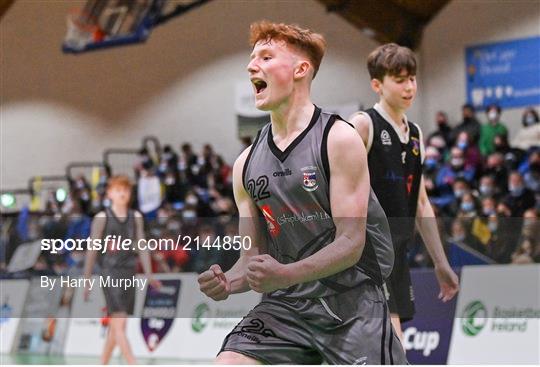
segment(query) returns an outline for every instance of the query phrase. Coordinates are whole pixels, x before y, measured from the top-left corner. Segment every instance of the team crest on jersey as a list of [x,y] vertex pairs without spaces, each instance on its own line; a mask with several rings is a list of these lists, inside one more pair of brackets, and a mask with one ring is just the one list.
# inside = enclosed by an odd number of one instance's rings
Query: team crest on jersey
[[392,145],[391,139],[390,135],[387,130],[383,130],[381,133],[381,141],[383,145]]
[[418,156],[420,153],[420,143],[418,139],[414,137],[411,137],[412,147],[413,145],[412,152],[415,156]]
[[318,187],[319,185],[317,181],[317,167],[313,166],[307,166],[301,169],[303,173],[303,189],[309,192],[315,191]]

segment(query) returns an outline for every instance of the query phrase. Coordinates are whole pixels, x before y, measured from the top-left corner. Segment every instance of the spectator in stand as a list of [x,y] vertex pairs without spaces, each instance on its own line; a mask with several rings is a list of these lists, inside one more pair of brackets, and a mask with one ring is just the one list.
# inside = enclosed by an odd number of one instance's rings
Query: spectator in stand
[[165,201],[172,204],[175,209],[178,210],[182,209],[186,190],[187,190],[186,186],[181,183],[179,177],[173,173],[170,172],[166,175],[163,183],[165,187]]
[[480,169],[482,164],[482,157],[479,150],[477,146],[471,143],[468,133],[465,131],[461,131],[457,137],[456,146],[464,152],[465,166],[472,167],[476,170],[475,171]]
[[508,132],[507,128],[504,123],[500,122],[501,108],[497,105],[494,104],[487,107],[486,112],[487,118],[487,122],[481,126],[480,138],[479,145],[480,151],[483,156],[488,156],[496,151],[495,142],[495,136],[499,135],[503,135],[507,136]]
[[170,173],[174,175],[178,174],[178,155],[175,153],[170,145],[165,145],[161,159],[160,163],[159,168],[160,177],[163,177]]
[[503,201],[510,210],[512,217],[522,217],[526,210],[534,207],[536,203],[535,197],[533,192],[525,187],[525,184],[523,178],[519,172],[515,171],[509,175],[508,185],[509,193],[503,200]]
[[445,142],[445,146],[450,146],[450,142],[452,129],[449,125],[448,118],[446,113],[442,111],[438,111],[435,118],[437,126],[437,130],[428,136],[428,141],[435,136],[440,136]]
[[453,145],[456,140],[460,132],[465,131],[467,132],[473,145],[477,145],[480,137],[480,131],[481,127],[478,121],[475,116],[475,112],[474,107],[470,104],[465,104],[462,108],[462,114],[463,118],[462,122],[458,125],[452,130],[451,139],[451,145]]
[[488,218],[492,216],[496,215],[497,201],[492,197],[485,197],[481,199],[481,205],[482,209],[481,212],[482,216]]
[[140,177],[137,183],[137,193],[139,209],[147,221],[151,221],[156,219],[158,210],[162,203],[161,190],[161,184],[159,178],[156,176],[152,165],[144,164],[140,171]]
[[448,152],[448,148],[444,140],[441,136],[437,135],[430,137],[427,142],[426,146],[431,146],[435,148],[439,151],[441,159],[441,160],[445,160],[447,157]]
[[517,249],[512,255],[512,263],[525,263],[540,262],[540,222],[538,216],[538,212],[534,209],[530,209],[524,212],[523,223],[521,233],[520,244]]
[[145,167],[147,168],[145,169],[153,168],[154,164],[153,160],[152,160],[148,151],[146,148],[141,148],[138,153],[137,162],[135,166],[136,177],[138,178],[141,170]]
[[437,197],[438,193],[435,186],[435,181],[438,173],[440,162],[441,156],[439,152],[435,147],[431,146],[427,146],[425,150],[425,158],[423,168],[423,172],[425,184],[427,192],[430,197]]
[[523,127],[514,137],[512,144],[513,147],[522,149],[527,150],[533,147],[540,147],[540,120],[537,112],[532,107],[528,107],[524,112],[522,116],[522,123]]
[[464,153],[459,147],[453,147],[451,150],[449,159],[447,164],[446,164],[440,169],[436,179],[436,186],[440,193],[448,192],[456,179],[461,177],[471,184],[475,176],[475,169],[465,165]]
[[522,150],[517,148],[513,148],[509,146],[508,139],[506,135],[496,135],[494,139],[494,143],[496,152],[501,153],[504,157],[505,165],[509,171],[518,169],[518,168],[525,158],[527,154]]
[[466,192],[462,197],[460,201],[460,205],[459,210],[456,217],[462,218],[466,220],[469,219],[475,219],[478,215],[478,205],[476,199],[471,192]]
[[539,115],[533,107],[529,107],[524,110],[524,111],[522,115],[522,123],[523,127],[526,127],[531,126],[540,123],[540,119]]
[[197,161],[197,156],[193,152],[191,144],[185,142],[181,147],[181,155],[179,161],[179,169],[183,177],[182,177],[191,187],[194,183],[194,176],[199,173],[200,168]]
[[482,173],[484,175],[491,175],[494,179],[497,190],[500,194],[504,194],[507,192],[508,172],[505,165],[504,156],[500,153],[494,153],[487,157],[486,166]]
[[482,175],[479,181],[478,194],[480,198],[495,198],[497,199],[501,197],[501,193],[499,192],[498,188],[495,183],[493,176],[489,175]]

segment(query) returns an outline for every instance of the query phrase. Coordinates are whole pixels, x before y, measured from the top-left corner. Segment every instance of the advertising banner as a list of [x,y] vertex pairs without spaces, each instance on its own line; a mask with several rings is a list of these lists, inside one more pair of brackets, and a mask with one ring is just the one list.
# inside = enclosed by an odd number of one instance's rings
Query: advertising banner
[[506,265],[470,266],[462,268],[461,285],[453,328],[448,363],[453,364],[540,364],[540,264],[532,265]]
[[[447,359],[456,304],[456,298],[448,302],[444,303],[438,298],[440,288],[433,269],[411,269],[411,279],[414,291],[416,312],[414,319],[402,325],[404,342],[408,360],[412,364],[446,364]],[[455,270],[458,275],[459,271]]]
[[522,107],[540,104],[540,37],[533,37],[467,47],[465,51],[467,100],[478,108],[484,108],[493,103],[499,104],[503,108]]

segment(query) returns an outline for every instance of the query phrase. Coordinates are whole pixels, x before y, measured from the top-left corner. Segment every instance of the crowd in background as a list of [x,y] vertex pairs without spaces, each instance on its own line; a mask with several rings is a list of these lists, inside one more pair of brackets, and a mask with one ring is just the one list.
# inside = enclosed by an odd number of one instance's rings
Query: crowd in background
[[[507,124],[516,122],[504,122],[502,109],[496,105],[489,106],[484,113],[476,113],[472,105],[463,105],[462,110],[462,121],[452,128],[445,113],[441,111],[436,114],[437,130],[429,135],[426,140],[424,175],[426,189],[438,217],[442,235],[447,243],[461,244],[470,247],[498,263],[523,263],[540,262],[540,222],[538,218],[540,210],[540,164],[539,115],[533,108],[523,110],[521,129],[516,135],[525,137],[510,145]],[[411,259],[413,263],[422,264],[428,259],[421,251],[416,257]]]
[[[437,129],[425,138],[424,177],[427,191],[439,220],[440,232],[446,245],[456,244],[470,248],[497,263],[540,263],[540,140],[540,120],[537,112],[531,108],[524,109],[521,128],[514,143],[509,144],[508,123],[519,123],[512,121],[504,122],[504,114],[500,107],[495,105],[488,107],[486,111],[476,112],[472,106],[464,105],[462,109],[463,120],[454,126],[449,122],[446,114],[441,111],[436,114]],[[232,168],[207,143],[198,154],[185,142],[177,152],[171,145],[164,146],[161,154],[152,154],[145,147],[139,151],[133,174],[135,185],[132,195],[133,207],[143,213],[147,238],[166,238],[177,239],[178,234],[213,238],[226,235],[233,236],[238,234],[237,214],[232,191]],[[24,208],[17,217],[3,218],[1,227],[0,270],[5,273],[6,265],[18,244],[43,238],[53,239],[86,238],[90,235],[92,216],[107,205],[105,174],[92,188],[86,176],[82,175],[73,180],[67,199],[60,204],[52,195],[44,212],[37,215]],[[210,264],[219,263],[226,270],[238,259],[238,251],[196,250],[186,251],[179,249],[152,251],[153,270],[157,272],[204,271]],[[32,269],[32,274],[80,274],[84,260],[84,251],[75,251],[53,254],[44,251]],[[429,258],[419,240],[410,250],[410,266],[429,266]]]

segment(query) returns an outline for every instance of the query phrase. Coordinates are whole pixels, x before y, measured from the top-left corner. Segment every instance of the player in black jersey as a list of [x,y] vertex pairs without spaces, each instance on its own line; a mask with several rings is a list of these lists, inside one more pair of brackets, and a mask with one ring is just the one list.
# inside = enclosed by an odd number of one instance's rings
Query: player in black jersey
[[395,252],[394,268],[385,286],[393,323],[401,338],[401,322],[412,319],[414,312],[414,298],[406,256],[407,246],[412,240],[416,226],[434,263],[436,275],[440,286],[439,298],[445,302],[453,298],[459,289],[458,278],[449,265],[439,235],[434,213],[428,198],[422,177],[423,145],[422,133],[419,126],[407,120],[405,113],[412,104],[417,91],[416,78],[416,58],[410,49],[393,44],[386,44],[377,48],[368,56],[367,65],[371,80],[371,87],[379,96],[379,102],[371,109],[353,114],[349,120],[355,127],[362,138],[368,152],[368,162],[371,184],[389,220]]
[[[234,267],[225,274],[217,264],[199,276],[200,290],[215,300],[224,300],[231,294],[253,290],[264,294],[262,300],[226,337],[217,359],[218,364],[319,364],[324,361],[331,364],[407,364],[398,337],[393,333],[381,284],[391,271],[393,254],[387,219],[370,189],[365,148],[352,127],[337,117],[320,110],[311,102],[310,87],[324,53],[325,43],[321,35],[297,26],[264,22],[252,24],[250,42],[253,48],[248,68],[255,95],[256,107],[271,113],[271,122],[262,129],[252,145],[241,154],[233,168],[234,193],[240,216],[240,236],[251,236],[254,246],[243,252]],[[379,220],[370,228],[371,213],[379,214]],[[374,235],[369,233],[378,228],[387,230]]]

